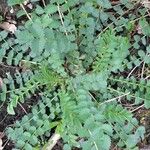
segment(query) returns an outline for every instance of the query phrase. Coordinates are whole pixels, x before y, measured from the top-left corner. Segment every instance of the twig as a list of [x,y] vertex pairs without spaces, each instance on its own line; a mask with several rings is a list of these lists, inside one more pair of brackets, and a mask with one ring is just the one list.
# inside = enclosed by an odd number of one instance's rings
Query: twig
[[24,11],[28,19],[32,21],[32,20],[28,13],[23,5],[24,4],[20,4],[21,7]]
[[89,92],[88,92],[92,99],[97,103],[98,103],[94,96]]
[[[134,67],[128,75],[127,78],[129,78],[135,69],[139,66],[145,61],[143,60],[142,60],[139,65]],[[150,54],[146,55],[149,56],[150,56]]]
[[63,20],[62,13],[61,13],[59,4],[57,4],[57,7],[60,19],[65,31],[66,36],[68,36],[68,34],[65,28],[65,26]]
[[132,113],[145,106],[144,105],[143,103],[142,105],[141,105],[130,112],[132,112]]
[[[138,66],[135,66],[130,72],[127,77],[128,79],[134,71]],[[141,61],[140,64],[142,63]]]
[[24,108],[20,102],[18,102],[19,105],[26,114],[28,114],[26,110]]
[[45,0],[42,0],[43,6],[46,7],[46,5]]
[[141,75],[141,79],[143,79],[144,72],[145,66],[145,62],[143,62],[142,70]]
[[147,80],[150,76],[150,75],[149,75],[145,77],[144,80]]
[[7,144],[8,144],[9,140],[8,138],[7,140],[3,146],[3,150]]
[[117,100],[115,99],[119,99],[130,94],[130,92],[126,93],[117,97],[110,99],[100,104],[100,105],[104,105],[103,104],[111,102]]
[[56,133],[55,132],[49,140],[48,143],[44,146],[42,150],[52,150],[52,149],[56,144],[61,137],[60,134]]

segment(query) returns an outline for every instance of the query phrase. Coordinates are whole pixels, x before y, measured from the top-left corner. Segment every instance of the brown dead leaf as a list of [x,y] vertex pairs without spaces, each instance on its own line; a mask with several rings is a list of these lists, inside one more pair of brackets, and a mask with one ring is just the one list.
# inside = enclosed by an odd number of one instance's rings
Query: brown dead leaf
[[4,29],[5,30],[10,32],[15,33],[15,32],[17,29],[17,27],[15,25],[8,22],[4,22],[0,24],[0,28]]

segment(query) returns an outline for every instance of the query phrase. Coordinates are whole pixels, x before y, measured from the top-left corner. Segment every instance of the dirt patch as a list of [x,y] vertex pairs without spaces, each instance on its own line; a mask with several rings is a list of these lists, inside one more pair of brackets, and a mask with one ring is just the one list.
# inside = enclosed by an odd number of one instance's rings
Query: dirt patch
[[5,78],[6,77],[6,73],[10,72],[11,75],[14,75],[16,71],[17,67],[10,66],[2,64],[0,64],[0,76],[1,78]]

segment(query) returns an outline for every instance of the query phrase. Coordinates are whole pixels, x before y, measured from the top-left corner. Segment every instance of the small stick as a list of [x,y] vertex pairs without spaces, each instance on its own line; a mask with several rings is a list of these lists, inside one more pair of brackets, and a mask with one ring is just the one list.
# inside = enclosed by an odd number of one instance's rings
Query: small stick
[[142,70],[141,75],[141,79],[143,79],[144,72],[145,66],[145,62],[143,62]]
[[46,7],[46,5],[45,0],[42,0],[43,6]]
[[132,112],[132,113],[145,106],[144,105],[143,103],[142,105],[141,105],[130,112]]
[[[144,61],[145,60],[142,60],[139,65],[134,67],[128,75],[127,78],[129,78],[135,69],[141,65]],[[150,54],[146,55],[149,56],[150,56]]]
[[60,134],[56,133],[55,132],[49,140],[47,144],[46,143],[46,147],[45,145],[42,150],[52,150],[53,148],[61,137]]
[[146,80],[150,77],[150,76],[149,74],[148,76],[143,79]]
[[68,36],[67,32],[65,28],[65,26],[63,20],[62,13],[61,13],[59,4],[57,4],[57,7],[60,19],[65,31],[66,36]]
[[29,114],[27,112],[21,104],[21,103],[18,102],[19,105],[26,114]]
[[117,97],[110,99],[100,104],[100,105],[104,105],[103,104],[111,102],[117,99],[119,99],[130,94],[130,92],[129,92],[127,93],[126,93]]
[[28,13],[23,5],[24,4],[20,4],[21,7],[24,11],[28,19],[32,21],[32,20]]
[[9,140],[8,138],[7,140],[3,146],[3,150],[7,144],[8,144]]
[[130,72],[127,77],[128,79],[134,71],[138,66],[135,66]]

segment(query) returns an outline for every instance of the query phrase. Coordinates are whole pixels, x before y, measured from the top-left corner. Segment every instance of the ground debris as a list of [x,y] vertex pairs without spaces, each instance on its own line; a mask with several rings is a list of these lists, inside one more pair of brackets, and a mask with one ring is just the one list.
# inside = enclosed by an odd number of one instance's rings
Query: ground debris
[[0,28],[4,29],[5,30],[10,32],[15,33],[15,32],[17,29],[17,27],[15,25],[8,22],[4,22],[0,24]]

